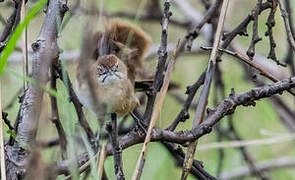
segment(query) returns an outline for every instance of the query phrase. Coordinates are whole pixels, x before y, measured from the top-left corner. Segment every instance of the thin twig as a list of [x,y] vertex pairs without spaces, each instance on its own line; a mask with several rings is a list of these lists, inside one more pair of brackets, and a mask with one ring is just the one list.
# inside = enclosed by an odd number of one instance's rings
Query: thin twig
[[[212,108],[206,119],[204,121],[199,127],[188,131],[173,132],[165,130],[161,130],[154,128],[151,138],[152,141],[166,141],[180,144],[184,144],[184,142],[192,142],[207,134],[211,132],[213,126],[215,126],[222,118],[235,112],[236,107],[241,106],[254,106],[256,101],[264,98],[268,98],[274,95],[295,87],[295,77],[291,77],[286,79],[285,79],[278,82],[255,88],[240,94],[236,94],[233,90],[229,98],[225,99],[219,103],[219,105],[214,108]],[[134,131],[130,131],[129,133],[122,137],[119,141],[119,146],[123,149],[125,149],[136,144],[142,143],[144,140],[144,135],[141,134]],[[78,156],[78,164],[86,169],[90,163],[88,153],[84,152]],[[58,164],[58,173],[68,173],[69,168],[74,161],[63,161]],[[112,155],[112,148],[109,144],[107,147],[107,155]]]
[[[208,66],[206,71],[206,75],[205,79],[204,86],[200,95],[199,102],[196,111],[195,116],[196,114],[193,124],[193,128],[195,128],[199,126],[202,122],[204,118],[204,114],[207,104],[210,87],[213,74],[214,70],[215,62],[217,56],[218,50],[224,24],[226,13],[228,8],[229,0],[224,0],[222,6],[220,15],[216,32],[212,51],[209,59]],[[195,150],[197,145],[197,141],[196,141],[189,144],[185,158],[183,165],[183,169],[181,177],[182,180],[186,180],[189,172],[192,166],[192,163],[194,158]]]
[[[55,97],[51,95],[50,97],[51,103],[51,113],[52,115],[51,120],[55,125],[60,139],[59,142],[61,149],[61,151],[62,159],[66,159],[67,155],[67,144],[66,135],[63,127],[60,120],[58,108],[57,101],[56,97]],[[51,79],[50,86],[53,90],[57,91],[56,83],[56,79],[55,70],[54,66],[52,64],[51,73]]]
[[[279,80],[279,79],[274,76],[266,70],[265,70],[261,67],[256,64],[251,60],[243,55],[238,53],[239,52],[233,52],[229,50],[220,48],[219,47],[218,51],[222,52],[237,58],[238,59],[252,67],[259,71],[261,74],[262,75],[274,82],[280,81]],[[201,49],[206,50],[212,50],[212,47],[201,47]]]
[[[27,31],[27,27],[25,27],[22,35],[23,44],[22,48],[23,60],[23,74],[24,78],[27,77],[28,77],[28,52],[27,39],[28,41],[27,37],[28,35]],[[26,15],[26,9],[25,2],[26,4],[25,0],[22,0],[21,9],[21,21],[23,21]],[[24,80],[24,91],[26,90],[28,86],[28,82]]]
[[[273,74],[269,72],[262,67],[256,64],[252,61],[246,57],[241,54],[240,54],[237,52],[233,52],[229,50],[220,48],[219,47],[218,51],[222,52],[237,58],[238,59],[242,61],[250,66],[254,68],[260,72],[260,74],[274,82],[278,82],[279,80],[278,78],[272,75]],[[209,47],[201,47],[202,49],[206,50],[210,50],[213,48]],[[294,96],[295,96],[295,92],[291,91],[293,90],[288,90],[288,92]]]
[[[182,167],[183,162],[184,160],[185,154],[180,146],[172,143],[166,142],[162,142],[162,143],[167,149],[170,153],[175,159],[177,164],[177,166]],[[194,160],[193,163],[190,173],[195,176],[198,180],[216,180],[216,178],[211,175],[203,169],[203,167],[202,162],[200,162],[196,160]]]
[[218,10],[222,3],[222,0],[216,0],[215,2],[211,4],[210,8],[206,11],[206,13],[200,23],[186,36],[187,41],[186,45],[188,50],[190,50],[192,46],[193,42],[193,40],[197,38],[200,33],[201,30],[203,26],[211,20],[216,14],[217,11],[218,13]]
[[252,14],[253,20],[254,21],[253,26],[253,30],[251,43],[248,50],[247,49],[247,53],[248,57],[252,59],[254,57],[255,53],[255,47],[256,43],[257,43],[263,39],[259,37],[258,32],[258,24],[259,12],[261,8],[262,2],[262,0],[258,0],[257,4],[254,10],[253,10],[251,14]]
[[104,165],[106,157],[106,144],[105,141],[102,145],[99,155],[99,158],[96,160],[98,160],[97,164],[98,163],[97,167],[98,167],[99,176],[99,180],[102,180],[103,176]]
[[8,127],[10,130],[14,130],[14,128],[11,123],[8,119],[7,116],[9,115],[5,112],[2,112],[2,118],[4,122]]
[[287,40],[288,38],[289,43],[291,46],[294,52],[295,50],[295,41],[293,36],[292,33],[289,20],[287,11],[284,9],[282,5],[280,0],[278,0],[279,5],[282,17],[283,17],[284,22],[287,35]]
[[90,142],[92,142],[95,136],[89,124],[86,119],[85,115],[82,108],[82,105],[79,100],[74,90],[73,91],[73,86],[70,78],[66,70],[64,70],[65,76],[64,78],[64,76],[61,67],[56,68],[56,69],[58,72],[59,76],[63,82],[66,87],[67,87],[69,92],[70,100],[73,104],[77,115],[78,116],[78,120],[81,126],[84,130],[86,134],[89,141]]
[[173,56],[170,61],[167,68],[166,74],[164,79],[163,86],[161,89],[159,97],[159,99],[153,112],[152,116],[146,136],[142,149],[142,150],[138,159],[135,171],[134,172],[132,178],[132,180],[139,180],[142,173],[143,168],[146,156],[149,143],[151,139],[151,135],[152,131],[155,126],[162,106],[167,92],[171,76],[172,71],[174,66],[176,55],[176,53],[179,47],[179,43],[178,45],[175,49]]
[[163,82],[164,76],[163,74],[165,70],[166,61],[168,56],[167,49],[167,44],[168,28],[169,20],[172,14],[170,11],[170,0],[165,0],[163,18],[161,23],[162,27],[161,42],[161,44],[158,51],[158,55],[159,55],[156,73],[154,78],[153,85],[151,89],[148,93],[148,100],[145,111],[144,115],[144,119],[148,124],[151,118],[154,104],[157,94],[161,87]]
[[9,37],[11,35],[18,24],[19,22],[21,6],[21,1],[14,1],[14,9],[10,17],[9,17],[2,33],[0,36],[0,54],[4,48],[5,47]]
[[111,114],[111,118],[112,124],[111,122],[111,127],[107,128],[108,131],[110,136],[112,147],[114,159],[114,166],[116,178],[118,180],[123,180],[125,179],[123,171],[122,153],[122,151],[119,146],[118,141],[118,137],[117,118],[115,113],[113,113]]
[[177,116],[176,118],[172,123],[167,129],[167,130],[174,131],[177,126],[180,122],[184,122],[187,119],[189,119],[189,109],[196,93],[197,93],[197,91],[204,82],[205,78],[206,72],[203,72],[197,81],[192,85],[187,87],[187,92],[186,90],[187,97],[185,100],[183,109],[181,111]]
[[[292,74],[292,76],[295,75],[295,64],[293,60],[294,54],[292,46],[289,42],[288,45],[288,52],[285,58],[284,58],[283,62],[286,62],[288,64]],[[290,24],[290,29],[293,36],[294,38],[295,32],[293,22],[294,22],[293,19],[293,15],[292,17],[293,10],[291,6],[290,0],[285,0],[285,3],[286,11],[288,14],[288,16]]]
[[[2,180],[6,180],[6,174],[5,159],[6,159],[5,156],[4,139],[3,128],[2,115],[0,117],[0,146],[1,160],[0,158],[1,162],[1,178]],[[1,81],[0,84],[0,109],[1,115],[2,113],[2,108],[1,103],[2,105],[1,101],[2,103],[1,94]]]
[[266,25],[267,25],[267,32],[264,34],[269,37],[269,42],[270,48],[269,53],[267,57],[273,60],[279,65],[286,66],[286,65],[279,62],[276,56],[276,50],[275,52],[276,44],[273,35],[273,28],[275,25],[275,15],[277,8],[278,2],[277,4],[276,0],[273,0],[272,2],[273,6],[269,14]]

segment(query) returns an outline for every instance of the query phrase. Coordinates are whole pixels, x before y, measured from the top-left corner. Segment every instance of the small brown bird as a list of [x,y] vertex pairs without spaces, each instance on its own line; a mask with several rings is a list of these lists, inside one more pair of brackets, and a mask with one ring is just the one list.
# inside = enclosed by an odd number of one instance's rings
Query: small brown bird
[[[138,27],[124,21],[116,19],[108,22],[105,29],[105,32],[97,32],[92,39],[96,42],[97,47],[93,53],[93,60],[90,61],[87,69],[90,76],[93,81],[94,89],[90,90],[87,80],[81,67],[81,61],[77,68],[77,73],[76,92],[81,103],[90,109],[99,117],[104,117],[108,114],[112,113],[116,113],[119,117],[125,115],[133,110],[139,102],[135,94],[134,85],[137,72],[142,70],[143,56],[149,47],[151,42],[150,38],[143,30]],[[97,102],[94,101],[91,92],[94,92],[97,98]]]

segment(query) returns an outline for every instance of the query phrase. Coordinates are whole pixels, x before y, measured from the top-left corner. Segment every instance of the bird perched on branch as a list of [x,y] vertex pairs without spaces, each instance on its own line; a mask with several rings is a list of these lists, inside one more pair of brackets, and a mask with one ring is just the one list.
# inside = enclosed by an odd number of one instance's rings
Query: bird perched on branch
[[[77,68],[77,76],[76,91],[79,99],[83,105],[89,108],[99,117],[104,117],[108,114],[112,113],[116,113],[119,117],[125,115],[133,110],[139,102],[135,94],[134,85],[137,72],[142,71],[143,61],[143,57],[150,45],[150,37],[140,28],[125,21],[116,19],[106,23],[105,32],[100,31],[94,34],[92,38],[88,38],[89,41],[93,41],[96,47],[94,48],[90,46],[89,48],[94,50],[91,54],[90,60],[86,62],[81,59]],[[91,89],[87,79],[91,79],[92,82]],[[97,100],[93,100],[95,96]]]

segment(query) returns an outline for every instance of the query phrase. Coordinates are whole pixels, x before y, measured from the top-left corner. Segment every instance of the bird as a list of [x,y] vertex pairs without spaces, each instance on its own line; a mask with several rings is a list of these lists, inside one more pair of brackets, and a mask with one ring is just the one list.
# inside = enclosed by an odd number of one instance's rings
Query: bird
[[[124,116],[133,111],[134,109],[139,103],[134,87],[137,74],[143,69],[143,58],[151,43],[151,37],[139,27],[121,19],[112,19],[105,23],[105,30],[96,32],[92,37],[87,39],[91,41],[95,45],[91,53],[90,60],[84,62],[82,58],[77,65],[76,93],[81,103],[97,115],[97,117],[104,118],[115,112],[118,117]],[[91,89],[87,79],[88,76],[91,80],[93,85]],[[95,95],[96,99],[93,98]]]

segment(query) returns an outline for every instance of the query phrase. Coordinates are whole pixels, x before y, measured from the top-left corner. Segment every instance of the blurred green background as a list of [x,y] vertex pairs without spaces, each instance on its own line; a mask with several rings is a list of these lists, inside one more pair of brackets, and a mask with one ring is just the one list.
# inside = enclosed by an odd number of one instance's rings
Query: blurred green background
[[[286,127],[281,123],[269,100],[264,99],[257,102],[256,107],[238,107],[234,116],[234,124],[241,136],[246,140],[269,138],[284,135],[290,133]],[[147,158],[142,177],[143,180],[154,179],[179,179],[181,174],[181,169],[177,167],[173,159],[164,146],[158,143],[152,143],[148,151]],[[208,55],[186,55],[179,57],[172,77],[173,81],[178,82],[182,87],[176,91],[184,94],[187,85],[193,84],[204,70],[208,59]],[[243,70],[236,59],[227,56],[223,56],[223,61],[220,65],[223,72],[223,76],[227,95],[232,87],[238,94],[254,87],[253,84],[245,80]],[[65,29],[62,32],[58,40],[59,46],[62,50],[74,50],[79,48],[81,44],[81,37],[85,21],[89,16],[76,15],[72,17]],[[283,156],[295,156],[295,145],[293,141],[289,142],[280,142],[270,145],[262,145],[252,146],[248,148],[255,160],[263,160],[282,157]],[[58,102],[62,122],[65,127],[68,134],[72,133],[78,127],[76,115],[72,104],[68,102],[66,91],[62,83],[58,80],[58,91],[60,98]],[[235,0],[231,2],[226,21],[227,26],[233,28],[243,19],[249,14],[251,9],[255,6],[256,1]],[[6,105],[20,88],[23,84],[22,80],[11,73],[5,72],[1,80],[2,86],[2,105]],[[48,93],[44,97],[43,109],[38,136],[40,140],[50,139],[56,137],[57,135],[54,125],[50,122],[50,107],[48,103]],[[165,128],[172,122],[182,107],[174,98],[168,95],[162,108],[160,117],[157,123],[158,127]],[[125,11],[129,12],[144,11],[138,7],[145,1],[135,0],[105,0],[103,8],[107,11]],[[277,46],[276,50],[278,58],[281,59],[285,56],[287,49],[287,43],[284,26],[279,11],[276,14],[277,25],[273,29]],[[195,158],[204,162],[205,169],[213,175],[216,175],[218,152],[217,148],[208,150],[196,150]],[[123,155],[124,171],[127,179],[131,178],[142,144],[127,149],[123,151]],[[225,148],[225,156],[224,171],[228,171],[238,167],[246,165],[244,162],[240,152],[234,148]],[[267,28],[265,24],[268,14],[267,10],[259,20],[259,35],[263,37],[263,41],[259,42],[256,47],[257,53],[267,57],[269,47],[268,42],[268,38],[264,36]],[[151,35],[154,44],[159,44],[160,40],[161,30],[160,22],[145,22],[139,21],[138,24],[147,32]],[[41,12],[36,18],[31,21],[28,30],[29,45],[35,41],[38,36],[44,16]],[[186,30],[176,26],[170,25],[168,33],[168,43],[175,43],[186,34]],[[282,179],[287,180],[295,179],[295,171],[292,169],[279,169],[270,172],[272,179]],[[44,150],[44,159],[48,162],[59,159],[59,147]],[[105,166],[107,174],[110,179],[114,179],[113,161],[112,157],[108,157]],[[212,133],[201,138],[199,142],[199,146],[211,143],[216,142],[216,136],[213,131]],[[76,79],[75,74],[76,62],[67,62],[66,67],[69,71],[72,82]],[[19,107],[19,103],[15,102],[12,108],[8,110],[10,120],[14,122]],[[172,2],[172,7],[173,17],[181,20],[185,17],[179,9]],[[191,118],[184,123],[179,125],[178,130],[187,129],[191,129],[192,121],[195,113],[191,112]],[[0,12],[6,19],[10,14],[13,8],[7,8],[4,3],[0,3]],[[94,116],[89,110],[85,109],[86,115],[93,128],[97,129],[96,120]],[[239,37],[235,39],[242,44],[246,50],[249,45],[251,38]],[[20,73],[22,72],[22,67],[20,63],[9,63],[8,67],[13,70]],[[199,1],[190,0],[189,2],[200,12],[204,12],[205,10]],[[294,110],[294,98],[286,93],[282,96]],[[147,63],[146,67],[152,71],[156,62],[157,58],[153,58]],[[195,40],[195,45],[206,45],[202,37]],[[209,107],[214,107],[213,100],[213,96],[209,96]],[[248,31],[251,36],[252,30],[252,22],[248,27]],[[75,0],[69,0],[70,8],[75,2]],[[213,85],[210,95],[214,94],[215,87]],[[2,32],[4,26],[0,23],[0,31]],[[295,8],[295,3],[292,3],[294,10]],[[188,179],[194,179],[191,175]],[[282,70],[288,72],[287,68]],[[255,177],[245,179],[255,179]],[[228,120],[224,117],[223,121]],[[82,3],[88,2],[85,0]],[[261,132],[268,132],[267,134]]]

